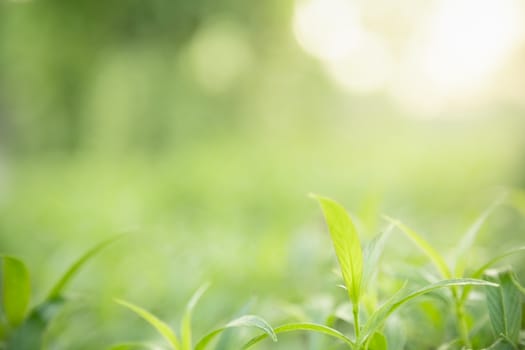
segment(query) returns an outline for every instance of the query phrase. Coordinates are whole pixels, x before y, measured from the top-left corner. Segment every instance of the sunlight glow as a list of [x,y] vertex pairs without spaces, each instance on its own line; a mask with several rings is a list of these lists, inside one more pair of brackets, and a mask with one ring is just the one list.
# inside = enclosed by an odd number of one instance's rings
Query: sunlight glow
[[297,40],[306,52],[322,61],[327,72],[331,78],[347,90],[361,94],[371,93],[384,87],[389,78],[392,68],[392,59],[391,55],[381,38],[366,31],[361,24],[359,9],[351,0],[307,0],[298,4],[294,20],[294,29]]
[[442,0],[430,22],[429,30],[424,40],[422,49],[418,52],[424,73],[438,89],[454,92],[475,88],[503,64],[522,35],[519,5],[515,0]]
[[[488,96],[491,84],[510,61],[517,48],[524,42],[525,6],[517,0],[438,0],[414,13],[404,32],[388,27],[388,20],[380,22],[387,25],[376,26],[370,17],[363,17],[363,13],[370,14],[371,8],[356,0],[297,0],[293,21],[293,30],[298,43],[308,53],[319,60],[330,77],[343,88],[351,93],[364,94],[376,93],[385,90],[399,103],[400,107],[422,115],[446,114],[447,109],[468,108],[479,104],[479,100]],[[395,11],[388,16],[401,15]]]
[[390,79],[394,66],[394,62],[392,56],[383,42],[380,38],[372,34],[366,33],[362,37],[359,43],[358,49],[351,55],[345,59],[331,62],[327,65],[327,69],[334,80],[347,90],[361,94],[366,94],[378,91],[385,87]]
[[325,61],[330,61],[342,59],[347,57],[356,49],[362,33],[358,9],[353,5],[351,0],[308,0],[306,1],[301,1],[296,8],[294,19],[294,31],[297,39],[301,46],[311,55]]

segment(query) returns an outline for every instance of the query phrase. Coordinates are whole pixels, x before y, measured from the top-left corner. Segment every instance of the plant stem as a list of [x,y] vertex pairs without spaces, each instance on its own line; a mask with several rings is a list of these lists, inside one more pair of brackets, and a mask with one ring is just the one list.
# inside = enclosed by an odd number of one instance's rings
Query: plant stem
[[459,332],[461,336],[461,338],[464,344],[467,348],[471,348],[471,343],[469,337],[469,331],[466,317],[464,305],[462,301],[458,298],[456,298],[455,303],[457,320],[458,324]]
[[353,305],[353,309],[354,327],[355,337],[356,341],[358,341],[360,333],[359,314],[359,304],[358,302],[354,304]]

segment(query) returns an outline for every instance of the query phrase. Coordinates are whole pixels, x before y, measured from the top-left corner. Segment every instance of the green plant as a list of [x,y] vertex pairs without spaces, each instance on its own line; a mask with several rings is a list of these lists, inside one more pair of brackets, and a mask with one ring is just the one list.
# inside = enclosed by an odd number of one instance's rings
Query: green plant
[[525,347],[525,339],[520,339],[520,333],[523,317],[521,294],[525,292],[524,288],[519,283],[516,276],[512,270],[508,269],[500,271],[489,270],[485,274],[485,278],[499,284],[500,288],[490,288],[485,290],[487,304],[492,328],[496,339],[489,349],[519,349]]
[[[277,339],[274,330],[264,319],[254,315],[245,315],[234,319],[223,326],[211,331],[202,337],[193,345],[192,325],[191,321],[194,308],[203,294],[210,285],[207,284],[197,290],[188,303],[181,323],[180,336],[167,324],[146,310],[136,305],[120,299],[115,299],[115,302],[129,309],[141,317],[157,330],[165,339],[173,350],[204,350],[218,336],[225,331],[232,328],[247,327],[256,328],[262,330],[266,336],[271,337],[275,342]],[[118,344],[111,347],[111,350],[120,350],[143,347],[149,347],[149,345],[140,343],[127,343],[125,344]]]
[[30,275],[26,264],[16,257],[4,255],[0,256],[1,262],[1,277],[2,311],[3,315],[0,319],[0,349],[11,350],[33,350],[45,347],[46,330],[63,305],[67,300],[63,293],[68,284],[84,265],[96,254],[121,236],[117,236],[100,243],[89,250],[73,263],[57,281],[43,300],[35,306],[30,309],[31,295],[31,288]]
[[[367,292],[366,288],[369,278],[377,267],[377,261],[382,249],[381,239],[375,240],[367,248],[365,254],[361,245],[357,231],[351,219],[344,208],[336,202],[328,198],[312,195],[320,204],[327,223],[344,282],[352,308],[353,320],[353,333],[350,337],[335,329],[326,325],[311,323],[293,323],[274,328],[275,334],[302,330],[318,332],[338,339],[354,350],[372,349],[381,350],[388,348],[382,329],[384,323],[393,312],[406,303],[417,297],[445,287],[476,286],[497,287],[498,284],[478,279],[464,278],[443,280],[413,291],[408,291],[404,286],[389,299],[371,313],[371,315],[362,323],[360,309],[363,295]],[[264,334],[250,340],[243,348],[248,349],[268,336]]]
[[[494,209],[503,202],[505,196],[501,196],[492,204],[479,216],[462,237],[452,258],[452,264],[447,264],[446,258],[436,250],[418,233],[406,225],[395,219],[388,217],[385,218],[399,228],[429,259],[435,267],[441,278],[447,279],[468,277],[476,279],[481,278],[486,270],[506,257],[518,253],[525,251],[525,246],[514,248],[499,255],[493,258],[466,276],[465,271],[467,263],[468,251],[474,243],[480,229]],[[457,287],[452,287],[452,295],[456,318],[456,322],[461,343],[468,348],[472,346],[469,334],[470,330],[467,321],[465,305],[469,297],[471,290],[471,286],[467,286],[460,291]]]

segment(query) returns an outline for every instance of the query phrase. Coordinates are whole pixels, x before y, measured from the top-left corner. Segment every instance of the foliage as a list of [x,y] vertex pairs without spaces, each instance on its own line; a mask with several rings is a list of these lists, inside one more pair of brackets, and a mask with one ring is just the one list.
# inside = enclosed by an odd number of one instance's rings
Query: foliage
[[29,272],[24,262],[16,257],[2,256],[1,284],[2,306],[4,317],[0,322],[0,348],[8,350],[31,350],[43,348],[45,344],[45,338],[48,327],[67,300],[64,291],[66,286],[86,263],[96,254],[121,236],[117,236],[100,243],[89,250],[71,265],[55,284],[50,291],[45,299],[30,309],[31,288]]
[[[191,318],[193,310],[202,295],[209,286],[205,285],[198,289],[187,304],[185,313],[182,322],[180,338],[168,325],[146,310],[131,303],[118,299],[114,300],[119,304],[129,309],[141,317],[157,330],[167,341],[173,350],[204,350],[213,339],[228,329],[244,327],[255,328],[261,330],[275,341],[277,340],[274,330],[267,322],[258,316],[250,315],[245,315],[237,318],[227,323],[227,324],[208,333],[198,340],[195,346],[193,346]],[[119,344],[110,348],[113,350],[132,345],[123,344]],[[140,344],[136,346],[146,346]]]

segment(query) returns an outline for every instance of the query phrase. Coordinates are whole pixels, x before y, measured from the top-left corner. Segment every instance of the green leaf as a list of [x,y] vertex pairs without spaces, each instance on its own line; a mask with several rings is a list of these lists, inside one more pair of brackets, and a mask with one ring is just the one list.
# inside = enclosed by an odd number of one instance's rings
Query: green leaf
[[363,254],[364,265],[363,268],[363,275],[362,288],[365,289],[374,275],[378,268],[379,264],[379,260],[382,253],[388,237],[394,226],[392,223],[385,231],[375,236],[365,247]]
[[507,270],[496,274],[489,273],[485,274],[487,279],[499,284],[500,288],[486,288],[485,291],[489,315],[494,333],[498,336],[503,336],[515,345],[518,344],[522,313],[521,304],[521,292],[516,286],[513,280],[512,271]]
[[386,220],[397,226],[407,237],[411,239],[430,260],[436,267],[439,272],[443,277],[448,279],[452,277],[450,270],[442,256],[426,241],[417,233],[413,230],[399,221],[395,219],[385,216]]
[[510,250],[492,259],[482,266],[472,274],[472,278],[477,278],[481,277],[488,268],[492,266],[496,263],[502,260],[507,257],[521,252],[525,252],[525,246],[521,246]]
[[[350,339],[340,332],[332,328],[323,325],[311,323],[294,323],[281,326],[274,329],[276,335],[277,334],[298,331],[309,331],[324,334],[335,338],[344,342],[351,348],[355,348],[355,343]],[[242,349],[247,349],[258,343],[268,337],[268,334],[263,334],[259,336],[252,339],[245,344]]]
[[200,287],[194,294],[191,298],[186,307],[185,313],[183,317],[181,328],[182,346],[182,350],[192,350],[192,329],[191,324],[192,312],[199,300],[208,288],[210,284],[206,282],[206,284]]
[[406,292],[402,289],[386,302],[378,309],[373,313],[364,326],[361,333],[359,343],[365,342],[371,335],[380,330],[381,327],[391,313],[404,304],[419,296],[433,291],[440,288],[458,286],[486,286],[497,287],[498,285],[494,283],[476,279],[450,279],[434,283],[412,292]]
[[363,270],[363,259],[361,246],[357,232],[353,223],[345,209],[339,204],[333,200],[315,195],[310,195],[319,201],[327,223],[335,251],[349,296],[354,305],[358,305],[361,294],[361,285]]
[[199,341],[195,347],[195,350],[203,350],[208,344],[211,341],[217,336],[227,329],[233,328],[246,327],[257,328],[263,331],[265,337],[270,337],[275,343],[277,340],[276,334],[271,326],[263,319],[257,316],[251,315],[246,315],[238,318],[230,322],[224,326],[211,332],[206,335]]
[[[213,348],[216,350],[229,350],[236,347],[233,343],[235,339],[234,329],[228,329],[221,333],[218,340],[216,346]],[[242,306],[235,314],[234,319],[242,316],[248,314],[255,301],[255,298],[252,298]]]
[[20,326],[16,328],[14,332],[9,338],[6,349],[29,350],[40,349],[44,347],[44,339],[49,325],[51,321],[61,309],[65,301],[62,297],[46,301],[33,309],[30,314]]
[[525,288],[519,281],[514,273],[511,275],[513,282],[520,292],[525,295]]
[[472,246],[476,238],[479,231],[487,219],[493,212],[498,206],[502,204],[507,195],[506,193],[501,195],[485,210],[482,213],[470,227],[464,235],[459,243],[457,248],[455,252],[455,277],[462,277],[465,268],[468,255],[467,252]]
[[[498,262],[509,256],[522,252],[525,252],[525,246],[515,248],[501,254],[492,259],[483,265],[470,276],[476,279],[482,277],[486,270]],[[463,292],[461,298],[463,302],[467,299],[471,289],[472,288],[468,286],[463,289]]]
[[16,258],[8,256],[1,256],[2,270],[2,278],[1,282],[2,302],[4,312],[8,322],[12,327],[16,327],[22,323],[26,316],[29,305],[31,293],[29,272],[24,262]]
[[380,332],[376,332],[371,336],[369,341],[368,342],[368,349],[371,350],[387,350],[388,348],[386,337],[381,333]]
[[58,297],[66,286],[76,274],[83,266],[87,262],[95,255],[110,244],[123,237],[125,235],[118,235],[102,242],[98,244],[89,250],[70,266],[70,267],[55,284],[48,294],[47,299],[52,299]]
[[159,319],[148,311],[140,307],[126,301],[119,299],[115,299],[115,302],[129,309],[141,317],[145,320],[159,332],[169,343],[174,350],[182,350],[181,345],[176,335],[170,327],[164,322]]
[[488,348],[485,350],[517,350],[518,348],[507,340],[503,338],[500,338]]

